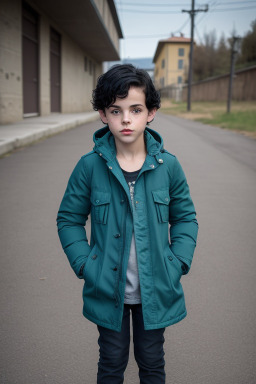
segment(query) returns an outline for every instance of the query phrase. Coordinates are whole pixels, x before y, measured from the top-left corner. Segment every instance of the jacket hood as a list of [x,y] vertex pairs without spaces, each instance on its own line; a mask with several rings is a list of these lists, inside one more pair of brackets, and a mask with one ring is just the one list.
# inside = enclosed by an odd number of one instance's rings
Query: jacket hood
[[[95,132],[93,136],[93,140],[95,144],[94,149],[97,153],[100,153],[109,160],[116,156],[116,150],[114,136],[110,131],[108,125]],[[144,134],[146,143],[147,153],[152,156],[156,155],[163,150],[163,140],[161,136],[155,131],[147,127],[146,128]]]

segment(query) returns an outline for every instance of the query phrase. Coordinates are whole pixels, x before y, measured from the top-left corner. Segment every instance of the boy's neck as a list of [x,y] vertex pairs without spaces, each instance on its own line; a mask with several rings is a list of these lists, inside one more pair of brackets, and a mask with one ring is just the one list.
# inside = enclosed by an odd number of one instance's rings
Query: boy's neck
[[121,143],[116,143],[116,150],[117,152],[116,157],[119,163],[120,167],[124,170],[129,172],[136,171],[140,169],[144,163],[147,153],[145,144],[143,141],[143,145],[136,146],[132,145],[130,146],[126,144],[125,146],[121,145],[119,144]]

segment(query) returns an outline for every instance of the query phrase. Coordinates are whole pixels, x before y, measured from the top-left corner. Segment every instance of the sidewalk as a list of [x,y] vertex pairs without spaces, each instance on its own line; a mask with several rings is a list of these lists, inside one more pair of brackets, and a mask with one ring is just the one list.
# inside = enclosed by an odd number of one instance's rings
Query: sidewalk
[[98,119],[98,112],[90,112],[71,114],[60,114],[58,113],[45,116],[26,118],[19,122],[11,124],[0,125],[0,156],[20,147],[30,144],[35,141],[42,138],[62,132],[80,125]]

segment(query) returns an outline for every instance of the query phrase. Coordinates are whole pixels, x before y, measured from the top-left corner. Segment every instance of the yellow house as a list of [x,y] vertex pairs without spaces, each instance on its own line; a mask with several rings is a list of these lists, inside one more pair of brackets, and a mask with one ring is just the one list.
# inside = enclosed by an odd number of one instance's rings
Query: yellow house
[[189,64],[190,38],[180,37],[174,37],[174,36],[167,39],[159,41],[153,60],[155,64],[154,76],[155,84],[156,88],[159,89],[167,86],[168,85],[181,84],[186,82],[188,73]]

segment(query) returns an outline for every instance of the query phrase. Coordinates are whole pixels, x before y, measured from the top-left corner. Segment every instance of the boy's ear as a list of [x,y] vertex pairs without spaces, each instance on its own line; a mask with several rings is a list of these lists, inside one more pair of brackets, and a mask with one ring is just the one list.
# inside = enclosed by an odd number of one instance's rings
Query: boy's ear
[[108,124],[107,118],[105,114],[105,111],[101,110],[98,110],[99,114],[101,119],[104,124]]
[[154,108],[148,112],[148,123],[152,122],[153,121],[157,111],[157,108]]

